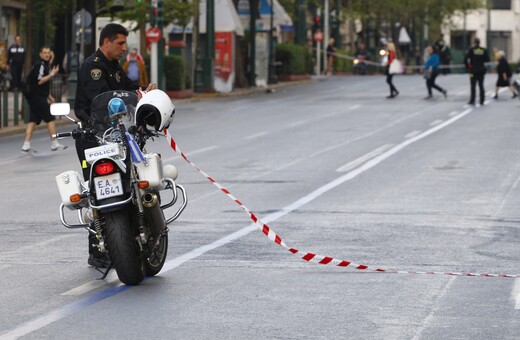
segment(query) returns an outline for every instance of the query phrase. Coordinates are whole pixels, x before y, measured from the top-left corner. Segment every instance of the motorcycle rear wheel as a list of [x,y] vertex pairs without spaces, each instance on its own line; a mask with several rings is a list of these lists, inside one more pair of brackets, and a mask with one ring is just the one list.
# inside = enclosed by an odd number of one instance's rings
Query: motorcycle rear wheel
[[136,233],[130,218],[130,212],[126,209],[105,213],[105,222],[106,226],[105,237],[107,243],[108,251],[120,281],[127,285],[138,285],[144,278],[145,273],[144,262],[139,253],[139,248],[135,238]]
[[154,249],[152,249],[150,254],[145,261],[145,271],[147,276],[154,276],[158,274],[162,268],[165,262],[167,256],[168,246],[168,234],[166,233],[160,236],[159,243]]

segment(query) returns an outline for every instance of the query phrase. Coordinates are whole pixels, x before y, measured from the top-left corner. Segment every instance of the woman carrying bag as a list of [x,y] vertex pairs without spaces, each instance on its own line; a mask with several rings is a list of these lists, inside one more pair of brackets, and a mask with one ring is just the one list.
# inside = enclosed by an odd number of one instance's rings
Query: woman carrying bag
[[433,88],[440,92],[447,98],[447,91],[436,84],[435,85],[435,80],[439,73],[440,58],[439,57],[438,52],[433,46],[428,46],[429,57],[425,63],[423,70],[424,74],[424,78],[426,79],[426,84],[428,91],[428,96],[424,99],[429,99],[433,97],[432,92],[432,88]]
[[390,88],[390,95],[385,98],[393,98],[397,96],[399,92],[393,84],[392,80],[395,73],[399,73],[395,70],[401,66],[396,64],[400,62],[396,58],[396,51],[394,43],[390,42],[387,45],[387,56],[388,56],[386,68],[385,73],[387,77],[386,81]]

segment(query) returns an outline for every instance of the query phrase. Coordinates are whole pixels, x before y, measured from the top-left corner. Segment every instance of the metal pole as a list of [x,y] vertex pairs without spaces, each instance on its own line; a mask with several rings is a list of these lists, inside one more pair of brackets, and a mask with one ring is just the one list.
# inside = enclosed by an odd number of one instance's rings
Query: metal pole
[[[150,79],[152,83],[159,84],[158,67],[158,58],[159,60],[158,51],[158,42],[153,42],[151,43],[150,74]],[[150,24],[153,28],[157,26],[157,19],[156,15],[158,10],[158,0],[152,0],[150,3]]]
[[[71,21],[72,30],[71,39],[71,51],[67,57],[70,68],[70,72],[69,76],[67,80],[68,94],[68,102],[73,109],[75,105],[75,95],[77,87],[77,79],[78,61],[78,57],[76,39],[76,29],[75,31],[76,26],[74,20],[74,16]],[[73,2],[73,14],[76,10],[75,2]]]
[[210,92],[214,92],[214,66],[215,44],[214,46],[215,38],[215,0],[207,0],[206,5],[206,57],[204,61],[204,82],[206,91]]
[[161,38],[157,45],[157,69],[158,75],[157,80],[158,80],[157,84],[159,89],[165,89],[165,83],[164,60],[164,48],[163,25],[163,0],[158,0],[157,15],[157,25],[161,33]]
[[489,0],[487,0],[487,22],[486,47],[488,50],[488,52],[491,48],[491,5]]
[[268,78],[268,82],[269,84],[273,84],[277,83],[274,60],[274,40],[273,36],[274,26],[274,15],[273,0],[271,0],[270,5],[271,6],[270,11],[270,30],[268,35],[269,43],[269,55]]
[[[316,43],[316,75],[319,76],[320,76],[321,70],[321,57],[320,59],[321,53],[321,43],[322,42],[318,41]],[[316,14],[319,18],[321,15],[321,8],[318,7],[316,11]]]
[[324,0],[324,32],[323,45],[324,67],[324,72],[326,72],[325,70],[328,70],[328,64],[327,52],[326,50],[328,45],[329,37],[329,0]]
[[256,22],[258,6],[258,0],[249,0],[250,6],[250,33],[251,37],[250,42],[250,48],[249,63],[250,67],[249,76],[249,86],[256,86]]
[[296,0],[296,33],[295,40],[296,44],[301,45],[305,45],[305,37],[307,33],[306,30],[307,30],[305,22],[305,0]]

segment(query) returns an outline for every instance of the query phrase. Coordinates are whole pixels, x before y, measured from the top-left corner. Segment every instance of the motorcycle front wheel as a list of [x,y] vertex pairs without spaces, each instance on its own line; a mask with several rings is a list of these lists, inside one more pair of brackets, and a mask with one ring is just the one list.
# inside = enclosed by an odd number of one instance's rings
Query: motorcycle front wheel
[[130,212],[126,209],[115,211],[104,214],[105,218],[105,237],[110,257],[119,278],[122,283],[129,285],[138,285],[144,278],[145,272],[144,263],[139,253],[139,248],[135,238],[136,232],[130,218]]
[[[159,241],[157,245],[151,249],[150,254],[145,261],[145,271],[147,276],[154,276],[158,274],[162,268],[165,262],[167,254],[168,248],[168,235],[169,234],[165,233],[159,237]],[[149,242],[149,244],[153,244],[156,242]]]

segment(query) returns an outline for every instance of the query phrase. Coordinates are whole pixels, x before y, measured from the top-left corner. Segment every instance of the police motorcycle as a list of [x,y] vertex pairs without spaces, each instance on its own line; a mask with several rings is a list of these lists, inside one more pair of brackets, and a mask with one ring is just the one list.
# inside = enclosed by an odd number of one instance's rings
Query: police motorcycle
[[[168,128],[173,119],[175,108],[170,98],[162,90],[152,90],[142,96],[139,102],[136,94],[128,91],[112,91],[103,93],[94,98],[91,108],[91,115],[98,128],[85,128],[82,124],[69,117],[70,107],[68,103],[58,103],[51,105],[51,114],[62,115],[76,122],[78,127],[69,132],[55,134],[56,138],[71,137],[75,139],[87,137],[96,141],[98,145],[85,150],[85,160],[90,164],[90,175],[87,181],[83,181],[77,171],[66,171],[56,176],[56,180],[62,202],[59,209],[61,222],[66,228],[85,228],[98,242],[94,246],[102,253],[107,253],[111,261],[102,278],[106,277],[110,269],[114,267],[121,282],[128,285],[137,285],[147,276],[153,276],[159,273],[165,263],[168,247],[168,225],[180,216],[187,204],[187,197],[185,189],[175,182],[178,174],[176,167],[170,164],[163,165],[159,154],[146,152],[145,145],[148,139],[161,136],[161,130]],[[71,224],[66,219],[66,208],[76,213],[79,223]]]

